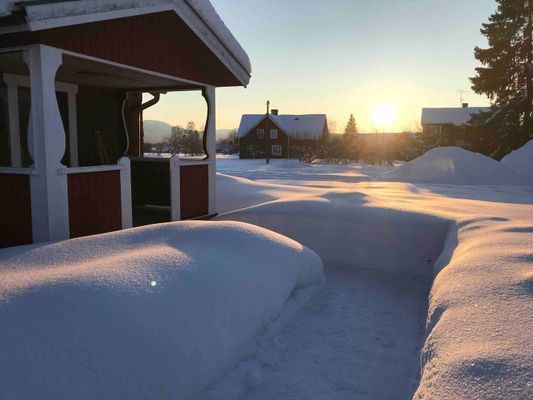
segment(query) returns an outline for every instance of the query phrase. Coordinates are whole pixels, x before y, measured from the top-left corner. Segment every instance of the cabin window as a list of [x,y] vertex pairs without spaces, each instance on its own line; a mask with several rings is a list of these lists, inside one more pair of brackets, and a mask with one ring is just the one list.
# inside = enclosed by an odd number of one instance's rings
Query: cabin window
[[442,132],[442,126],[429,126],[427,129],[428,134],[433,135],[440,135]]
[[273,156],[281,156],[282,154],[282,146],[280,145],[273,145],[271,151],[271,152]]
[[278,133],[277,129],[270,129],[270,139],[277,139],[278,135]]
[[258,139],[263,139],[264,137],[264,129],[257,129],[257,135]]

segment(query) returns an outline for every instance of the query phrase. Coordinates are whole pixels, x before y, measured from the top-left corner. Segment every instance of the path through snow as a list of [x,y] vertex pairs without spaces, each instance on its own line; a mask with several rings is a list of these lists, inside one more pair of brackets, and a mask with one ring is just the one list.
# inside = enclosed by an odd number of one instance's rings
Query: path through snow
[[345,269],[328,270],[326,288],[291,320],[282,333],[263,345],[258,355],[254,368],[256,380],[242,398],[253,400],[276,399],[394,399],[411,398],[418,382],[418,347],[420,343],[426,311],[427,288],[418,282],[405,277],[369,271],[357,271]]

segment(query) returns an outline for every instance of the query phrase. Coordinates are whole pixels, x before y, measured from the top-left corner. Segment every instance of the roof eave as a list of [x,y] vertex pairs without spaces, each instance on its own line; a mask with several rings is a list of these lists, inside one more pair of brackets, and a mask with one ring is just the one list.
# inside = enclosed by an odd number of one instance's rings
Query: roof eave
[[[121,9],[88,14],[66,16],[54,18],[42,19],[32,21],[30,18],[20,15],[17,20],[20,24],[6,24],[3,28],[0,24],[0,34],[12,33],[26,31],[31,31],[35,32],[47,29],[57,28],[119,18],[125,18],[140,15],[168,11],[174,11],[193,31],[233,74],[243,87],[247,87],[251,77],[251,75],[235,56],[215,34],[203,19],[185,2],[183,2],[178,5],[168,3],[152,6]],[[25,10],[30,11],[34,8],[45,6],[38,3],[34,5],[30,4],[23,6]],[[11,16],[7,16],[0,19],[6,18]]]

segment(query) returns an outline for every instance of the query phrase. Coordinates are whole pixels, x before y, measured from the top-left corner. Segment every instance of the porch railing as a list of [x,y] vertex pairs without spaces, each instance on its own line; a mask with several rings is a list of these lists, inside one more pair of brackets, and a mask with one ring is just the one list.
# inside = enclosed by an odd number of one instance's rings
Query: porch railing
[[167,219],[175,221],[210,215],[210,200],[213,196],[210,192],[209,168],[214,168],[214,160],[199,160],[181,159],[177,156],[170,158],[146,157],[132,158],[132,196],[134,209],[139,209],[145,207],[162,207],[168,210]]
[[0,187],[4,188],[0,197],[0,248],[5,247],[32,243],[33,239],[32,228],[31,197],[30,177],[35,171],[31,168],[8,168],[0,167]]
[[72,238],[123,229],[132,226],[131,205],[130,160],[122,157],[116,165],[109,165],[71,168],[61,168],[58,173],[67,175],[69,221],[70,237]]

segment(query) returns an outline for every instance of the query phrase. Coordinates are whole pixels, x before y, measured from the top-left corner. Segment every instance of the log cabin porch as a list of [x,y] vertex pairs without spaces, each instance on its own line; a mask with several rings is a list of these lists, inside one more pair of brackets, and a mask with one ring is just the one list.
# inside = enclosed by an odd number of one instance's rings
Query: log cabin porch
[[[35,45],[27,48],[5,51],[0,54],[0,94],[2,101],[0,136],[0,184],[4,189],[0,201],[0,247],[72,238],[122,229],[149,223],[175,221],[215,214],[215,87],[111,63],[41,45]],[[191,159],[143,157],[142,110],[169,91],[200,91],[208,105],[203,139],[204,157]],[[152,94],[153,100],[143,103],[143,94]]]
[[[60,240],[132,227],[137,224],[192,218],[216,213],[215,184],[215,87],[247,86],[252,70],[249,58],[210,4],[176,0],[154,4],[142,2],[84,2],[67,0],[10,2],[9,12],[0,16],[0,204],[0,247]],[[160,96],[173,91],[197,91],[206,101],[207,111],[203,140],[204,157],[188,161],[177,157],[162,160],[145,158],[143,152],[142,109],[156,103]]]

